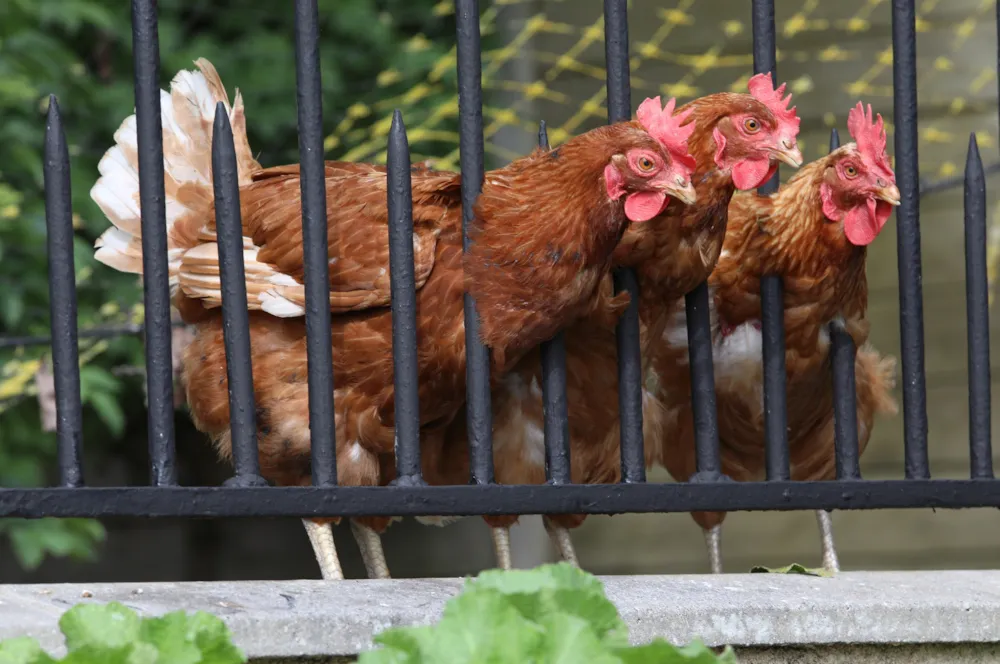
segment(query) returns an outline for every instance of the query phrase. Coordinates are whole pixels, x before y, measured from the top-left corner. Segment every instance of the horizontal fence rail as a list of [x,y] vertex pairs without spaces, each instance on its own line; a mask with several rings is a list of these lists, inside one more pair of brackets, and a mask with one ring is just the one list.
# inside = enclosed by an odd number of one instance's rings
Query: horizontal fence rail
[[[566,340],[561,333],[541,346],[546,485],[496,485],[493,463],[490,351],[480,342],[475,302],[464,295],[469,486],[426,486],[421,473],[419,376],[410,153],[402,113],[395,111],[389,135],[387,174],[397,479],[387,487],[338,486],[335,386],[331,327],[327,205],[322,136],[317,0],[295,0],[295,41],[304,256],[312,487],[270,487],[261,475],[253,381],[252,317],[247,308],[237,163],[230,118],[223,103],[216,108],[212,156],[234,473],[223,487],[177,487],[173,424],[169,288],[167,270],[156,0],[132,0],[141,195],[145,324],[123,329],[121,334],[145,333],[149,411],[151,487],[84,488],[78,339],[104,336],[101,330],[77,333],[68,152],[57,100],[49,102],[44,165],[53,336],[0,339],[0,347],[52,342],[58,412],[59,488],[0,489],[0,517],[174,517],[483,515],[762,510],[1000,507],[1000,484],[994,480],[991,437],[988,291],[986,259],[986,173],[973,135],[963,180],[921,182],[917,161],[916,17],[913,0],[892,0],[895,158],[902,203],[897,212],[906,479],[862,480],[859,465],[854,342],[840,319],[829,324],[834,410],[836,481],[790,482],[783,290],[780,276],[764,276],[761,286],[765,423],[766,481],[728,482],[720,457],[709,289],[705,282],[685,296],[697,473],[687,483],[647,483],[644,454],[638,277],[630,268],[614,272],[615,289],[633,297],[617,328],[621,483],[576,485],[571,480]],[[930,480],[918,204],[920,195],[964,183],[970,426],[970,477],[965,480]],[[469,249],[468,230],[485,174],[478,0],[456,0],[463,247]],[[632,118],[626,0],[604,0],[608,122]],[[777,72],[774,0],[752,0],[754,72]],[[767,196],[778,188],[777,175],[758,191]],[[544,123],[540,124],[539,147],[549,149]],[[834,129],[829,149],[837,149],[840,137]]]

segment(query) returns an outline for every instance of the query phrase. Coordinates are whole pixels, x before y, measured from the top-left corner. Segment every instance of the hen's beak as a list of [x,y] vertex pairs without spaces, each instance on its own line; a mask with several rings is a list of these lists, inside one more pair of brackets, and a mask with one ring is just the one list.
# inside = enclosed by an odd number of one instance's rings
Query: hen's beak
[[803,156],[795,141],[790,141],[786,140],[782,142],[781,146],[774,150],[772,154],[778,160],[794,168],[799,168],[803,162]]
[[679,176],[675,178],[662,183],[660,187],[665,193],[675,198],[688,205],[693,205],[696,201],[696,193],[690,179]]
[[897,186],[893,184],[886,184],[888,185],[878,187],[875,189],[874,194],[877,198],[886,202],[894,206],[899,206],[901,203],[901,195]]

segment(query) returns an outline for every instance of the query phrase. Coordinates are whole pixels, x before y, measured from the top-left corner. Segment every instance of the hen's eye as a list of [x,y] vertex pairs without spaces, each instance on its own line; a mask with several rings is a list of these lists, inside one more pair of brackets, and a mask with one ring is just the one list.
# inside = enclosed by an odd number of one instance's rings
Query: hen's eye
[[638,158],[637,163],[640,169],[640,170],[648,172],[654,168],[654,164],[652,160],[646,156],[642,156]]
[[845,175],[849,178],[854,178],[858,175],[858,171],[856,167],[851,164],[847,164],[844,168]]
[[760,125],[759,121],[754,118],[747,118],[744,122],[744,127],[747,132],[752,133],[757,133],[760,129]]

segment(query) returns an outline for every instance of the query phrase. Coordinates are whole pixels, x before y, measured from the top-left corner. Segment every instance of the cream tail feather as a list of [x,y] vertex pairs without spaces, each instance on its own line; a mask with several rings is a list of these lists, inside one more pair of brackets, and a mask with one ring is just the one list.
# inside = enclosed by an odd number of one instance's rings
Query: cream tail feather
[[[195,61],[198,71],[181,71],[172,80],[169,92],[161,91],[168,258],[171,293],[179,287],[185,295],[209,307],[221,305],[221,285],[215,233],[207,227],[213,199],[211,164],[212,132],[216,106],[221,100],[225,105],[233,131],[240,187],[250,184],[252,174],[261,168],[251,152],[246,131],[246,119],[242,98],[237,90],[232,106],[220,78],[213,65],[205,59]],[[99,165],[100,176],[90,193],[112,225],[95,243],[97,260],[121,272],[142,274],[141,220],[139,193],[137,129],[135,114],[125,119],[114,135],[115,145],[106,152]],[[256,261],[258,249],[249,237],[243,237],[249,309],[265,311],[279,317],[296,317],[304,314],[304,294],[302,285],[269,265]]]

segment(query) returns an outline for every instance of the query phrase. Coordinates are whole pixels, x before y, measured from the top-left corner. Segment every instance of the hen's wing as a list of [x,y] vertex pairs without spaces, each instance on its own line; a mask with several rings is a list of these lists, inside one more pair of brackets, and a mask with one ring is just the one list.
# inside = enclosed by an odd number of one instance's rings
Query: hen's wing
[[[389,305],[390,293],[386,168],[367,164],[328,162],[325,175],[328,223],[327,251],[330,276],[330,309],[335,314]],[[257,171],[240,192],[248,307],[252,310],[259,309],[279,317],[297,317],[305,313],[303,241],[301,219],[301,184],[298,164]],[[422,287],[434,267],[436,244],[441,233],[457,232],[460,225],[460,176],[454,173],[430,171],[416,166],[412,174],[414,227],[413,240],[416,287]],[[183,255],[179,282],[186,297],[198,299],[205,308],[221,305],[221,284],[214,215],[197,232],[198,244]]]

